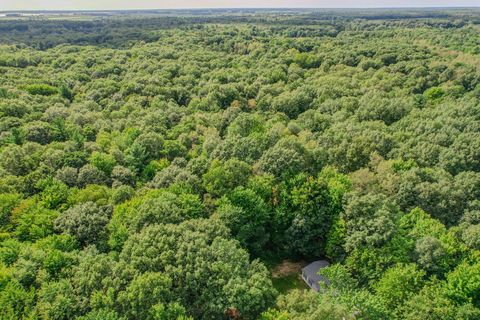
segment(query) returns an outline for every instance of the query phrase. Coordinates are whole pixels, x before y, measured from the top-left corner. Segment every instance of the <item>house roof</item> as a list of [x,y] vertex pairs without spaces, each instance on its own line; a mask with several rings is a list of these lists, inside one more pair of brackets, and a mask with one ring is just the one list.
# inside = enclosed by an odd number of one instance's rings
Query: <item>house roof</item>
[[323,282],[327,284],[329,283],[328,279],[318,274],[319,270],[328,266],[329,266],[329,262],[325,260],[319,260],[311,263],[302,269],[302,277],[309,287],[318,292],[320,288],[319,282]]

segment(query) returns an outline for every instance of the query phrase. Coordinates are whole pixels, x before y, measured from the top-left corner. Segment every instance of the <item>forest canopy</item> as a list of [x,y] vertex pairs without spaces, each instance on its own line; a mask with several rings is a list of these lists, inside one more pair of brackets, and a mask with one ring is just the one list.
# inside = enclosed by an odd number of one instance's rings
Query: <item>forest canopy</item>
[[[157,320],[218,319],[272,320],[329,319],[479,319],[480,311],[480,11],[476,9],[426,10],[228,10],[99,14],[89,13],[51,18],[0,17],[0,319]],[[317,293],[298,283],[286,288],[272,272],[281,261],[311,261],[326,258],[332,264],[320,272],[330,281]]]

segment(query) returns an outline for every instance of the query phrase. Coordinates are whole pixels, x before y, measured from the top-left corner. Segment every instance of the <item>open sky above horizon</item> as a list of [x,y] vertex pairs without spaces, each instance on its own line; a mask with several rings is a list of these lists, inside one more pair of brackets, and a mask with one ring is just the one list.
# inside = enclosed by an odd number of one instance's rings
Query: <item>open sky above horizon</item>
[[480,0],[334,0],[233,0],[178,0],[174,1],[168,0],[61,0],[0,0],[0,11],[7,10],[93,10],[154,9],[209,8],[308,8],[370,8],[403,7],[457,7],[480,6]]

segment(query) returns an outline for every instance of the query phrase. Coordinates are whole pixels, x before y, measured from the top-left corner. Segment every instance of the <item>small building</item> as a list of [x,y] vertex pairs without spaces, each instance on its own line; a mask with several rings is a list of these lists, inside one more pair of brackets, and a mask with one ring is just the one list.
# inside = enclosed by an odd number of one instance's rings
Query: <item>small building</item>
[[325,260],[319,260],[313,262],[306,266],[302,270],[302,278],[311,289],[317,292],[320,290],[320,286],[319,282],[323,282],[327,285],[329,283],[328,279],[318,274],[321,269],[329,266],[329,262]]

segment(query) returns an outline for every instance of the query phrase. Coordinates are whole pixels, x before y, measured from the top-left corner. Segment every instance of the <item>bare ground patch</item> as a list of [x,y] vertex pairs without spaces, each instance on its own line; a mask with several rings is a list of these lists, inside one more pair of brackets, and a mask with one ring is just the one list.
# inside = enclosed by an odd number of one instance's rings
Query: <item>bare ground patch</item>
[[287,276],[294,274],[300,274],[303,267],[307,265],[306,261],[301,261],[295,262],[288,260],[284,260],[272,270],[272,278],[279,278]]

